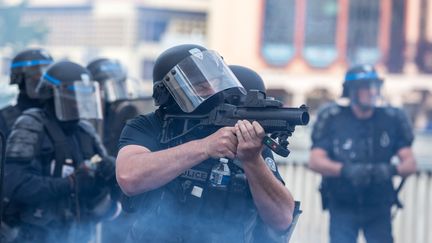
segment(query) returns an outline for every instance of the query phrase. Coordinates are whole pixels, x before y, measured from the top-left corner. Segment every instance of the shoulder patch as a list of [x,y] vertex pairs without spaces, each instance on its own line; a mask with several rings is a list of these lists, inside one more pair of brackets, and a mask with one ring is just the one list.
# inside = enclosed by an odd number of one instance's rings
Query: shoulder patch
[[266,157],[265,160],[266,163],[269,168],[274,172],[276,172],[276,164],[274,160],[270,157]]

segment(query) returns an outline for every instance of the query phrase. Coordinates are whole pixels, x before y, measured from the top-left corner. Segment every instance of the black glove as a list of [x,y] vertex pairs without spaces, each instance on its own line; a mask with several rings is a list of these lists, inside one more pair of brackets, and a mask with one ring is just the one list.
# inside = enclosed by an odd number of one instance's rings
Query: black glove
[[115,160],[114,158],[110,156],[106,156],[98,164],[96,171],[97,182],[99,186],[105,188],[109,188],[111,197],[114,200],[119,200],[119,199],[121,195],[121,190],[118,184],[117,183],[115,173]]
[[343,165],[341,172],[341,177],[342,177],[350,181],[354,186],[358,187],[362,187],[370,185],[372,178],[371,171],[373,167],[371,164],[361,163],[348,163]]
[[373,183],[380,184],[388,181],[391,180],[392,177],[398,173],[397,170],[396,166],[391,164],[385,163],[379,163],[373,165],[372,177]]
[[96,184],[96,179],[94,173],[94,171],[90,169],[90,168],[83,164],[77,168],[73,174],[69,176],[72,182],[72,187],[75,188],[76,193],[82,196],[86,196],[94,194],[97,189]]
[[98,178],[98,182],[99,182],[105,185],[107,184],[111,184],[116,181],[115,176],[115,159],[112,157],[108,156],[103,158],[103,160],[98,163],[96,171],[96,177]]

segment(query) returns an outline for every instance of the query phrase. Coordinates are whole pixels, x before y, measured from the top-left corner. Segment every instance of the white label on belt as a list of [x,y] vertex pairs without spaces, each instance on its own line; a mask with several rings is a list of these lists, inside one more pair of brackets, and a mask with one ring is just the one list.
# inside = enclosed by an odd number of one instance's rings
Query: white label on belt
[[196,186],[194,186],[191,192],[191,195],[195,196],[199,198],[201,198],[203,190],[203,188]]

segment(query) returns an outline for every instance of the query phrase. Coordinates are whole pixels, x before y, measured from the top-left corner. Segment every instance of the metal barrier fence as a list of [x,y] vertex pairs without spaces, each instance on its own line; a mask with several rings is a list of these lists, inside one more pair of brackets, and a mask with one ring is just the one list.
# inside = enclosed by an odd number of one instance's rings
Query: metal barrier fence
[[[328,242],[328,211],[323,212],[321,208],[321,198],[318,189],[321,177],[307,168],[304,163],[280,163],[279,168],[280,172],[285,181],[286,185],[292,193],[295,199],[301,201],[301,208],[303,212],[299,219],[298,223],[290,242],[293,243],[324,243]],[[401,200],[404,205],[404,209],[398,211],[393,221],[393,235],[396,243],[428,243],[432,242],[432,233],[430,223],[432,223],[432,174],[430,170],[422,169],[415,175],[409,177],[399,195]],[[394,183],[397,185],[401,179],[397,178]],[[361,236],[359,242],[365,242]]]

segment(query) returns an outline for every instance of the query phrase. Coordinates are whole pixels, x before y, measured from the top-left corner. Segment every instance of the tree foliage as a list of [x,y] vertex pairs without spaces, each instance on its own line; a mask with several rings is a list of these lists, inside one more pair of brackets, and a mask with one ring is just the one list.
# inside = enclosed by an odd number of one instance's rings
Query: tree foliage
[[25,0],[19,4],[15,5],[5,5],[3,1],[0,0],[0,47],[10,46],[14,49],[21,49],[32,43],[40,43],[44,41],[46,36],[48,32],[48,29],[45,24],[41,21],[37,21],[26,23],[22,21],[25,10],[28,4]]

